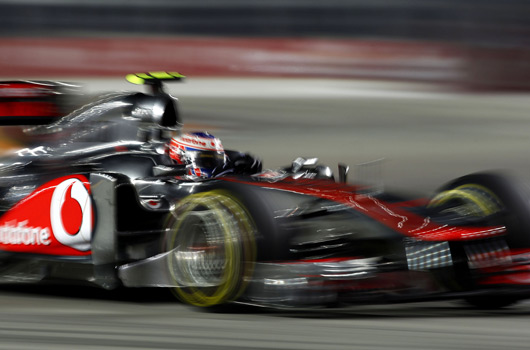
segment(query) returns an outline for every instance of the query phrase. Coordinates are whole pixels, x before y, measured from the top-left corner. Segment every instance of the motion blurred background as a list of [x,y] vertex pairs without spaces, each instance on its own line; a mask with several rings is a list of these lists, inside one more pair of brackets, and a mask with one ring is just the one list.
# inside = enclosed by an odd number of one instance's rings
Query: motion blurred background
[[467,89],[530,89],[530,3],[525,0],[326,0],[111,0],[0,0],[0,77],[52,77],[119,76],[136,71],[177,69],[190,76],[275,76],[360,78],[367,79],[391,79],[434,82]]
[[[137,89],[123,80],[125,73],[151,71],[177,71],[189,77],[184,85],[169,85],[170,92],[179,97],[185,128],[209,130],[222,138],[225,147],[249,152],[262,158],[267,169],[287,165],[297,156],[316,157],[334,168],[339,161],[352,165],[385,158],[383,181],[394,187],[432,191],[444,182],[466,173],[493,168],[516,170],[521,176],[530,180],[530,162],[526,162],[530,136],[530,115],[530,2],[522,0],[132,0],[0,0],[0,79],[47,79],[81,83],[87,96],[104,91]],[[12,128],[3,130],[0,144],[21,146],[21,133]]]

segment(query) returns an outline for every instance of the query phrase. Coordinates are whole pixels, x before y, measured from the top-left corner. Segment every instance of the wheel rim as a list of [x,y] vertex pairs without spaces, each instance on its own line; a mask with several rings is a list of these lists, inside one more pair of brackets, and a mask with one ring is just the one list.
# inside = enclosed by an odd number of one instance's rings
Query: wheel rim
[[465,184],[452,189],[440,192],[431,200],[428,206],[430,208],[440,208],[440,212],[449,211],[456,212],[461,215],[468,215],[478,217],[482,217],[494,214],[501,211],[503,208],[502,202],[500,200],[495,194],[485,187],[477,184]]
[[173,245],[179,249],[174,251],[174,258],[172,270],[180,269],[186,277],[185,284],[191,286],[217,286],[227,277],[224,272],[227,266],[227,254],[229,257],[233,255],[231,244],[225,244],[225,236],[220,223],[215,221],[216,215],[210,210],[200,212],[191,212],[184,220],[180,228],[187,235],[176,235]]
[[255,258],[254,235],[254,225],[249,215],[238,201],[222,191],[212,191],[193,195],[188,197],[179,204],[173,213],[169,229],[168,249],[173,250],[169,260],[169,271],[179,287],[173,290],[179,299],[187,303],[198,306],[211,306],[229,301],[238,297],[244,290],[247,278],[252,272]]

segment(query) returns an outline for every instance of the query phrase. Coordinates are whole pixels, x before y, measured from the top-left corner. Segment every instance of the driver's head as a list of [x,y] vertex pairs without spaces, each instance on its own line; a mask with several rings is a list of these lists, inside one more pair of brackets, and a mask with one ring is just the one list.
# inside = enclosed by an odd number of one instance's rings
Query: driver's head
[[225,163],[225,153],[220,140],[207,132],[194,132],[192,133],[186,133],[172,138],[170,145],[169,156],[178,164],[185,164],[188,168],[188,174],[204,178],[211,178],[216,168],[221,168]]

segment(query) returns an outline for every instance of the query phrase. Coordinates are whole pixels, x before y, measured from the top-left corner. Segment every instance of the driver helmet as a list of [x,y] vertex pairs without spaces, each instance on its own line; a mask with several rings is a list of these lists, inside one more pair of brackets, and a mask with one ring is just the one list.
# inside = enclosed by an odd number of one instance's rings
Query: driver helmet
[[185,133],[179,136],[173,137],[170,142],[169,153],[170,158],[178,164],[183,164],[187,166],[188,170],[188,175],[203,178],[209,178],[213,176],[214,172],[217,168],[221,169],[225,165],[226,158],[224,150],[220,140],[207,132],[193,132],[191,133]]

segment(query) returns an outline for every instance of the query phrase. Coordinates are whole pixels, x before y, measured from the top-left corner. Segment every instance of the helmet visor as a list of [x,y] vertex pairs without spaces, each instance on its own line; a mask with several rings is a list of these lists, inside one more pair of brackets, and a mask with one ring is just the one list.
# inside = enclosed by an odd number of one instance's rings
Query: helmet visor
[[222,167],[225,162],[225,157],[224,152],[208,151],[202,151],[198,152],[189,152],[190,154],[191,161],[194,167],[213,170],[218,167]]

